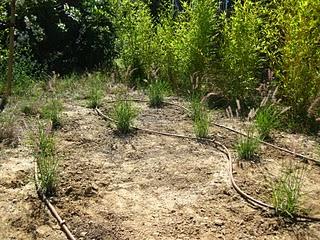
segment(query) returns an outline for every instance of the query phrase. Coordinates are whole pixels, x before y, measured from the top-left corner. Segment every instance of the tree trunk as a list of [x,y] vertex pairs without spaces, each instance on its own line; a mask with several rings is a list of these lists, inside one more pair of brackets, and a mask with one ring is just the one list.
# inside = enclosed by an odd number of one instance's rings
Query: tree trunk
[[8,60],[7,79],[5,88],[5,92],[2,100],[0,104],[0,111],[2,111],[7,103],[9,97],[11,96],[12,92],[13,75],[14,57],[14,28],[15,24],[16,4],[16,0],[11,0],[11,12],[10,21],[9,40],[9,51]]

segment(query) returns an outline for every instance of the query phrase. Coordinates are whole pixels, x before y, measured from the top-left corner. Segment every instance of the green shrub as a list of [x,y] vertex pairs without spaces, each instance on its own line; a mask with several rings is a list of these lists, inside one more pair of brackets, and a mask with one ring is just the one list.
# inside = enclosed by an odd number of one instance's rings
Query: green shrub
[[60,100],[56,99],[52,99],[42,108],[41,113],[41,115],[42,117],[51,121],[53,129],[55,129],[61,126],[61,116],[60,116],[63,109],[63,106]]
[[130,132],[132,128],[132,125],[134,120],[137,115],[137,110],[132,106],[130,102],[124,101],[119,101],[114,105],[113,115],[116,125],[118,132],[122,134],[126,134]]
[[169,87],[167,83],[163,81],[153,81],[149,86],[147,90],[147,93],[149,98],[149,102],[151,107],[160,107],[163,105],[166,94],[168,93]]
[[270,132],[274,129],[280,126],[280,112],[276,107],[275,105],[270,104],[259,109],[256,115],[255,120],[255,125],[259,133],[261,139],[266,139],[270,138]]
[[292,216],[297,213],[299,209],[299,202],[301,194],[301,189],[303,177],[303,170],[301,169],[294,168],[290,167],[284,171],[278,180],[273,182],[272,187],[272,201],[277,213],[291,218],[295,216]]
[[55,144],[55,140],[52,134],[47,132],[43,125],[39,125],[38,133],[34,136],[32,140],[34,156],[35,156],[37,162],[38,174],[38,178],[41,190],[45,195],[50,196],[54,194],[56,190],[57,178],[57,174],[58,160],[56,156]]
[[217,84],[226,96],[232,100],[238,99],[247,105],[253,102],[256,95],[255,90],[258,86],[259,81],[258,76],[261,74],[264,60],[260,51],[262,42],[260,30],[263,24],[262,18],[260,17],[261,3],[249,0],[243,1],[237,0],[234,5],[234,9],[230,18],[223,16],[223,42],[221,50],[223,74],[221,80],[216,81]]
[[195,83],[190,82],[190,77],[196,73],[199,78],[197,83],[197,87],[201,86],[205,83],[200,81],[204,79],[203,77],[212,66],[209,65],[215,56],[215,48],[216,44],[215,44],[217,32],[218,21],[217,14],[217,4],[209,0],[199,0],[197,1],[193,1],[184,4],[185,11],[178,15],[175,33],[173,40],[174,52],[176,56],[176,67],[178,71],[178,81],[180,81],[179,85],[187,89],[191,89]]
[[292,113],[293,118],[301,122],[305,122],[308,120],[307,115],[307,109],[320,91],[320,58],[319,39],[320,31],[319,27],[320,23],[319,15],[320,5],[320,1],[304,0],[286,0],[281,2],[277,10],[277,15],[280,21],[283,34],[280,46],[281,58],[278,65],[278,76],[281,82],[283,93],[290,105],[293,106]]
[[142,80],[150,69],[153,62],[153,54],[155,50],[153,47],[153,35],[154,35],[152,19],[149,7],[146,3],[140,0],[137,1],[126,0],[122,1],[116,1],[115,6],[116,20],[115,18],[116,28],[116,33],[117,37],[116,42],[117,51],[119,52],[118,58],[115,62],[119,68],[126,69],[130,68],[133,69],[132,79],[129,79],[131,84],[136,82],[131,82],[138,79]]
[[258,150],[259,146],[259,139],[253,135],[253,134],[252,130],[249,130],[247,134],[247,136],[241,137],[238,141],[236,148],[239,158],[247,160],[253,160]]

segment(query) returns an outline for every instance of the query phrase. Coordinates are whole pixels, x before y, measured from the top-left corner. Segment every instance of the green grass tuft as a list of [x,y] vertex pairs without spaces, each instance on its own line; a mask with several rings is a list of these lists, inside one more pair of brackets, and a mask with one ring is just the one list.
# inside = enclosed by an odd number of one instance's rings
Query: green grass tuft
[[60,116],[63,109],[63,104],[57,99],[52,99],[42,108],[41,113],[41,115],[42,117],[51,121],[53,129],[56,129],[60,127],[62,123],[61,122],[61,116]]
[[285,170],[279,178],[278,180],[273,182],[272,189],[272,201],[277,213],[281,215],[286,217],[293,218],[295,214],[299,211],[299,202],[301,195],[301,189],[303,177],[304,170],[302,169],[294,168],[291,166]]
[[208,137],[209,131],[209,124],[210,122],[208,114],[206,111],[202,111],[194,120],[194,129],[195,133],[198,138],[204,138]]
[[165,96],[168,94],[169,88],[168,84],[166,82],[162,81],[154,81],[148,86],[147,93],[149,98],[149,102],[151,107],[160,107],[163,105]]
[[118,101],[115,105],[113,111],[113,116],[116,123],[117,130],[122,134],[126,134],[130,132],[132,128],[132,125],[134,120],[137,115],[137,110],[133,107],[131,103],[126,101]]
[[57,173],[58,161],[56,156],[55,145],[55,140],[53,136],[50,132],[45,129],[43,125],[40,125],[37,134],[32,138],[33,150],[37,162],[38,172],[38,178],[41,189],[46,196],[52,196],[56,192],[57,178]]
[[256,155],[260,144],[259,143],[259,139],[253,135],[252,131],[248,131],[247,136],[244,136],[240,138],[236,146],[236,148],[239,158],[246,160],[253,160],[255,156]]
[[270,139],[270,134],[272,130],[280,126],[280,113],[278,109],[273,105],[269,105],[264,107],[263,107],[258,111],[256,116],[255,119],[255,125],[259,133],[261,139]]
[[88,107],[91,108],[95,108],[100,106],[101,104],[102,99],[104,95],[103,92],[101,84],[102,86],[102,84],[99,78],[97,78],[91,81],[93,82],[90,83],[90,87],[87,98],[88,98]]

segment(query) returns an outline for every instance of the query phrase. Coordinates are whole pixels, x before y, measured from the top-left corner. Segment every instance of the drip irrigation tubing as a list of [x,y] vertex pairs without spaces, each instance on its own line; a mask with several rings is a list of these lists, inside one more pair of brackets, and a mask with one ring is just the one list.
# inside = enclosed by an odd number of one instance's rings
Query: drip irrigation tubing
[[[272,210],[276,212],[276,208],[253,197],[248,194],[241,189],[236,183],[233,174],[233,163],[232,156],[228,148],[223,144],[213,139],[205,138],[199,138],[191,136],[177,134],[164,132],[148,129],[137,127],[136,126],[131,129],[142,131],[146,133],[166,136],[185,139],[200,141],[207,142],[213,144],[216,149],[217,149],[225,155],[228,161],[229,169],[228,173],[232,186],[240,196],[244,198],[247,202],[257,207],[265,210],[266,209]],[[292,214],[292,216],[296,221],[313,222],[320,222],[320,217],[308,216],[301,215],[297,214]],[[110,121],[115,123],[116,121],[102,112],[99,108],[95,108],[96,113],[105,120]],[[134,100],[137,101],[145,102],[145,100]],[[169,104],[173,105],[177,106],[177,104]]]
[[[280,151],[285,152],[289,154],[304,160],[308,163],[308,161],[315,163],[315,164],[320,166],[320,161],[315,159],[293,151],[283,147],[278,146],[274,144],[258,139],[259,142],[267,146],[271,147]],[[227,130],[239,135],[243,136],[248,137],[248,135],[237,130],[220,124],[214,122],[213,125],[220,128]],[[175,106],[183,110],[189,114],[191,114],[191,110],[179,104],[171,102],[165,101],[163,103],[167,105],[170,105]],[[127,101],[138,102],[142,102],[146,103],[150,101],[146,100],[138,99],[120,99],[118,100],[110,100],[105,102],[108,103],[114,103],[118,101]]]
[[68,239],[69,240],[76,240],[76,239],[71,232],[66,224],[65,220],[62,219],[55,208],[48,199],[43,192],[39,184],[38,173],[38,167],[36,161],[35,162],[35,169],[34,176],[36,188],[37,193],[39,197],[45,204],[49,210],[51,214],[57,221],[61,229],[65,234]]

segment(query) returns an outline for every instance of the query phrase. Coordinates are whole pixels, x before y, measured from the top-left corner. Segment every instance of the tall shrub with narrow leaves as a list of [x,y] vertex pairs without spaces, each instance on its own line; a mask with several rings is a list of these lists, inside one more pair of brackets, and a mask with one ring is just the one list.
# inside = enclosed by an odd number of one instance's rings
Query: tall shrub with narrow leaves
[[126,0],[121,1],[116,1],[115,5],[116,19],[115,17],[117,38],[116,42],[118,54],[118,65],[126,69],[130,66],[134,71],[133,76],[137,78],[143,78],[152,65],[153,53],[153,26],[151,14],[147,4],[140,0],[136,1]]
[[277,15],[281,22],[282,33],[281,52],[282,57],[278,66],[279,70],[278,76],[282,87],[284,97],[293,108],[292,112],[296,120],[303,121],[307,120],[307,109],[320,91],[320,16],[320,2],[311,0],[283,0],[277,10]]
[[234,9],[232,15],[228,18],[225,13],[222,18],[224,26],[223,33],[223,42],[221,51],[222,61],[222,66],[224,77],[219,81],[217,83],[224,93],[227,96],[231,99],[239,99],[246,103],[252,103],[253,94],[259,82],[259,74],[262,68],[264,59],[261,56],[260,30],[263,23],[260,13],[261,8],[260,3],[249,0],[243,1],[237,0],[234,5]]

